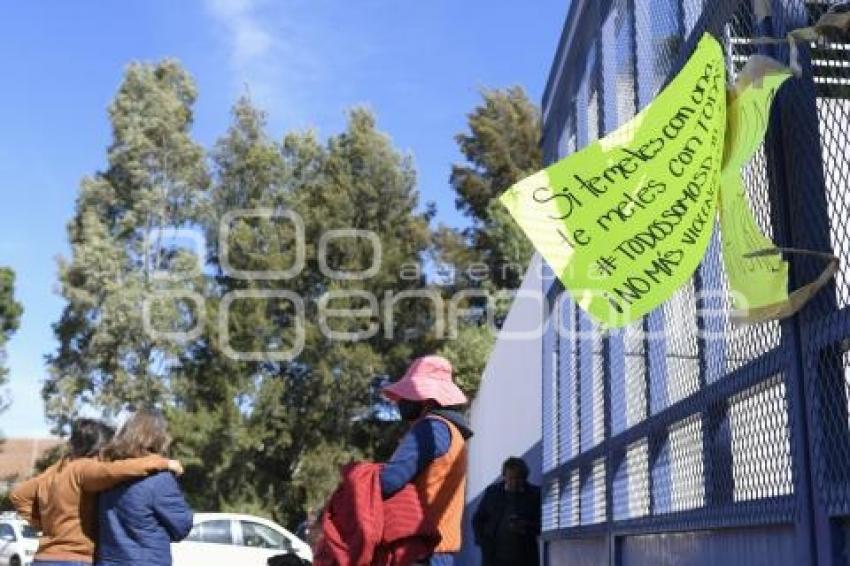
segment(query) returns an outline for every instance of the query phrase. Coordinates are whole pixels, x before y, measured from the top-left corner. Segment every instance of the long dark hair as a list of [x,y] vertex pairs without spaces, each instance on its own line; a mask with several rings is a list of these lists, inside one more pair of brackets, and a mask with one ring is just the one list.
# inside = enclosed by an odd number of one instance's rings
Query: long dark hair
[[140,457],[152,454],[165,455],[171,443],[171,438],[167,431],[167,423],[162,413],[146,410],[140,410],[127,420],[118,433],[102,452],[102,457],[106,460],[117,460]]
[[115,432],[113,428],[98,420],[86,418],[79,418],[72,424],[71,433],[68,444],[68,453],[67,457],[71,459],[96,457],[107,443],[113,438]]

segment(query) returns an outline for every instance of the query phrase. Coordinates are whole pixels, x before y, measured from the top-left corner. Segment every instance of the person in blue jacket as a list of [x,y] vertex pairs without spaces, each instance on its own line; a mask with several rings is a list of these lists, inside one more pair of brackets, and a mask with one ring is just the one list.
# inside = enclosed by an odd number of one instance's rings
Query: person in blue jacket
[[[99,566],[171,566],[172,561],[170,545],[187,537],[193,527],[193,515],[172,472],[162,472],[137,481],[120,485],[100,494],[98,503],[99,529],[95,563]],[[151,454],[165,455],[171,442],[164,417],[160,414],[148,411],[139,411],[130,418],[103,452],[103,459],[114,460]]]

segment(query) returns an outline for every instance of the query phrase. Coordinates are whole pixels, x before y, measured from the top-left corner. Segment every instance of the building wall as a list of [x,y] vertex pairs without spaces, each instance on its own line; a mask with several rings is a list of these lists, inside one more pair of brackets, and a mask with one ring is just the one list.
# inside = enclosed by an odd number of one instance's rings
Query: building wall
[[542,261],[535,255],[525,276],[523,284],[505,321],[486,367],[479,392],[471,407],[471,424],[475,434],[469,444],[469,473],[467,487],[467,506],[464,519],[464,545],[460,565],[474,566],[480,563],[478,548],[474,545],[470,522],[484,489],[499,477],[503,461],[510,456],[522,456],[531,468],[531,481],[539,484],[541,475],[541,366],[544,282],[541,277]]
[[36,462],[48,451],[59,445],[62,441],[56,438],[9,438],[0,442],[0,494],[6,493],[18,482],[29,478],[34,472]]

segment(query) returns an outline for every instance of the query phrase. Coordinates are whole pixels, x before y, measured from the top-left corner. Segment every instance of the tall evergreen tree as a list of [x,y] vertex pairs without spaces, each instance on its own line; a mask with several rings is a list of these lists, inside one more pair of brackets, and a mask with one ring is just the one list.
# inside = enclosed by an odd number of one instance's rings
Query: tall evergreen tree
[[[8,370],[5,366],[6,356],[6,344],[13,334],[19,327],[23,309],[22,305],[15,299],[15,272],[9,268],[0,267],[0,388],[8,382]],[[0,412],[8,408],[9,402],[7,398],[0,396]]]
[[438,232],[440,249],[448,263],[460,268],[477,261],[488,265],[489,279],[495,288],[517,288],[533,250],[525,237],[495,199],[514,183],[542,168],[542,155],[539,143],[541,132],[539,112],[519,86],[504,90],[486,90],[482,93],[483,102],[468,115],[469,132],[457,134],[455,140],[468,163],[453,165],[450,181],[456,195],[456,205],[472,222],[471,227],[461,232],[443,228]]
[[[258,403],[258,391],[264,381],[280,372],[279,364],[237,360],[225,354],[223,346],[246,352],[268,350],[279,331],[274,304],[244,300],[233,302],[229,309],[228,344],[220,333],[219,314],[223,299],[232,291],[274,289],[274,282],[229,277],[222,264],[223,256],[236,269],[247,271],[284,270],[293,257],[285,247],[291,235],[281,224],[246,215],[229,225],[230,235],[224,243],[228,250],[221,249],[220,234],[229,214],[266,210],[278,211],[288,206],[290,188],[279,145],[271,141],[264,132],[265,116],[244,97],[234,105],[232,125],[211,151],[212,184],[203,220],[208,248],[208,266],[212,271],[206,288],[207,316],[205,340],[185,351],[180,364],[181,370],[172,380],[174,403],[167,411],[178,457],[183,461],[186,469],[183,484],[193,505],[198,509],[251,511],[272,516],[278,502],[260,487],[263,440],[272,423],[251,419]],[[286,414],[291,408],[279,407]]]
[[[203,508],[249,508],[291,524],[302,516],[306,507],[320,504],[337,481],[339,465],[351,459],[378,454],[388,440],[390,424],[374,422],[376,384],[402,370],[407,358],[436,344],[427,299],[394,301],[386,292],[423,291],[420,260],[429,243],[429,214],[416,213],[415,176],[409,158],[398,153],[366,110],[353,110],[346,130],[322,144],[312,132],[288,134],[279,145],[265,134],[265,116],[244,98],[234,106],[232,125],[212,151],[213,178],[207,227],[210,243],[210,267],[216,276],[208,291],[209,342],[219,347],[187,354],[180,376],[174,379],[175,403],[170,415],[180,455],[187,463],[186,485],[194,503]],[[295,314],[290,299],[254,298],[226,301],[230,293],[285,291],[297,296],[305,308],[303,346],[294,359],[277,359],[272,353],[294,345]],[[303,223],[304,266],[289,278],[234,277],[233,270],[256,272],[286,271],[298,261],[291,219],[267,216],[295,212]],[[320,303],[334,309],[361,309],[368,305],[364,293],[392,307],[392,323],[385,325],[383,310],[352,319],[321,319]],[[356,229],[378,236],[379,251],[367,237],[341,237],[329,242],[320,257],[319,242],[329,231]],[[225,328],[230,348],[238,352],[270,352],[263,359],[237,360],[221,347]],[[375,273],[359,281],[332,276],[328,271],[364,271],[375,263]],[[348,340],[330,336],[325,327],[348,334],[366,330],[377,323],[378,332]],[[226,328],[219,327],[219,310],[229,303]],[[227,236],[218,242],[222,223],[227,224]]]
[[[471,226],[462,230],[439,226],[434,235],[435,262],[449,272],[448,293],[471,289],[479,289],[494,292],[517,289],[533,252],[533,247],[496,198],[512,184],[542,168],[542,155],[539,145],[541,125],[539,112],[519,86],[503,90],[484,90],[483,100],[468,116],[469,131],[457,135],[455,139],[467,163],[453,166],[450,181],[456,195],[456,205],[471,221]],[[483,323],[483,318],[472,318],[462,322],[457,336],[440,351],[457,366],[458,378],[468,392],[474,395],[494,340],[492,333]],[[480,300],[470,300],[466,307],[493,308],[497,319],[503,317],[507,308],[504,302],[485,304]]]
[[[113,139],[108,151],[106,170],[81,181],[75,214],[68,227],[72,258],[60,262],[61,293],[68,303],[54,329],[60,346],[49,358],[50,375],[43,388],[47,412],[59,432],[86,404],[113,414],[129,406],[156,406],[167,398],[167,379],[183,346],[160,334],[193,328],[199,313],[185,301],[155,299],[160,291],[198,291],[201,273],[191,268],[197,260],[192,253],[175,247],[167,237],[169,229],[194,226],[207,184],[203,149],[191,139],[192,109],[196,96],[195,84],[177,62],[166,60],[157,64],[130,64],[109,111]],[[161,272],[182,273],[186,276],[177,283],[157,276]],[[151,325],[144,322],[147,301]]]
[[[405,293],[428,292],[423,277],[419,276],[422,257],[429,244],[429,221],[433,212],[416,213],[418,194],[412,160],[394,149],[389,138],[378,130],[373,115],[362,108],[351,111],[346,131],[329,139],[321,161],[321,173],[296,184],[294,206],[305,219],[307,242],[317,242],[332,230],[359,230],[373,234],[379,250],[366,237],[342,238],[327,247],[323,261],[335,270],[364,271],[374,264],[376,272],[363,280],[347,280],[330,276],[322,270],[319,256],[308,254],[304,280],[296,282],[303,296],[315,305],[334,292],[363,293],[378,300],[379,312],[353,321],[332,320],[327,323],[332,330],[355,333],[375,324],[375,336],[350,342],[329,336],[314,322],[308,323],[307,345],[294,372],[296,386],[282,395],[288,406],[307,405],[310,418],[296,420],[295,447],[299,456],[292,466],[294,484],[302,488],[307,503],[319,502],[337,477],[334,463],[351,456],[373,456],[380,446],[368,442],[369,434],[362,435],[362,427],[368,427],[374,408],[374,383],[401,372],[409,359],[436,346],[439,337],[435,333],[435,312],[430,298],[397,299]],[[302,155],[316,155],[310,139],[292,135],[284,142],[289,165],[303,170]],[[367,301],[353,297],[332,299],[330,308],[364,309]],[[312,448],[324,445],[331,458]],[[308,321],[315,321],[308,308]]]

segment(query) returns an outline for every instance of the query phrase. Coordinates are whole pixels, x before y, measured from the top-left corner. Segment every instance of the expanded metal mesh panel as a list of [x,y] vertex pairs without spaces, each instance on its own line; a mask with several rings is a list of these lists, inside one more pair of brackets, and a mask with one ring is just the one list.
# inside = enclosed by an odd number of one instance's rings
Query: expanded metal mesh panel
[[591,467],[586,470],[587,475],[582,483],[580,496],[581,504],[580,516],[582,525],[591,525],[600,523],[606,521],[606,465],[605,460],[601,459],[594,462]]
[[620,520],[641,518],[649,514],[650,509],[649,478],[649,448],[648,443],[645,439],[629,446],[614,479],[613,487],[614,491],[614,519]]
[[542,499],[542,511],[541,515],[542,529],[548,531],[559,528],[559,513],[560,497],[559,482],[556,480],[548,482],[543,488]]
[[735,501],[757,500],[791,494],[793,490],[789,421],[784,377],[779,375],[731,398],[729,404],[729,420],[731,424],[731,444],[733,480],[734,485],[733,496]]
[[[641,422],[646,418],[647,398],[647,382],[648,378],[646,361],[645,333],[643,329],[643,322],[639,321],[624,328],[620,334],[622,338],[622,352],[617,352],[622,358],[622,363],[617,365],[619,375],[612,375],[611,382],[611,390],[612,434],[617,434]],[[611,366],[615,365],[612,361]]]
[[[850,92],[847,98],[834,98],[820,97],[817,101],[818,122],[821,140],[821,148],[830,226],[830,238],[833,250],[840,260],[840,268],[836,278],[835,291],[838,308],[846,307],[850,302],[850,130],[847,126],[850,122]],[[850,68],[850,38],[841,60]],[[822,67],[822,72],[827,76],[839,75],[831,73],[832,67]]]
[[623,459],[615,474],[613,484],[613,517],[616,521],[630,518],[629,497],[629,484],[630,472],[627,460]]
[[696,297],[696,291],[693,279],[691,279],[668,301],[663,305],[664,323],[664,333],[666,340],[666,355],[667,373],[666,404],[660,405],[661,409],[668,404],[673,404],[693,394],[699,389],[699,377],[700,373]]
[[542,459],[543,472],[547,472],[556,468],[559,461],[559,448],[558,444],[561,416],[561,409],[558,402],[561,385],[559,366],[560,361],[557,330],[559,322],[557,309],[549,319],[549,328],[544,337],[544,352],[543,369],[546,375],[543,382],[542,403],[543,422]]
[[647,316],[647,324],[648,332],[646,346],[648,350],[649,380],[649,410],[651,415],[656,415],[669,405],[668,400],[666,351],[666,342],[664,338],[663,311],[657,311]]
[[562,463],[576,456],[580,449],[580,430],[581,426],[579,414],[580,403],[579,390],[579,369],[577,338],[577,313],[575,304],[565,292],[562,296],[559,308],[561,313],[559,331],[560,387],[559,391],[560,403],[560,413],[559,456]]
[[619,122],[623,123],[632,117],[636,112],[635,87],[634,20],[631,9],[631,0],[618,0],[613,7],[609,18],[613,20],[616,45],[616,87],[617,109]]
[[623,332],[616,331],[609,334],[609,394],[610,398],[609,405],[610,431],[612,435],[617,435],[628,427],[627,406],[628,402],[626,389],[625,372],[621,366],[624,358]]
[[599,98],[600,98],[598,89],[593,88],[590,93],[588,102],[587,115],[587,134],[589,143],[599,138],[599,107],[600,109]]
[[739,71],[743,68],[749,57],[757,53],[757,47],[752,40],[759,35],[755,30],[755,16],[750,2],[742,2],[733,16],[723,27],[724,42],[727,54],[727,69],[729,82],[733,83],[737,79]]
[[769,194],[767,160],[763,143],[750,162],[742,169],[742,175],[750,207],[763,233],[769,238],[774,238],[774,231],[771,219],[771,208]]
[[579,470],[575,470],[561,483],[560,517],[559,519],[561,528],[566,528],[579,526],[581,522],[580,489],[580,474]]
[[625,361],[626,409],[627,427],[632,427],[646,418],[647,414],[647,384],[648,378],[646,362],[646,351],[645,334],[643,328],[643,320],[626,327],[624,333]]
[[602,333],[594,329],[592,338],[590,344],[592,359],[592,383],[593,417],[592,444],[597,444],[605,439],[605,407],[608,402],[605,396],[606,366],[606,360],[604,351],[605,343],[605,338]]
[[683,14],[685,30],[686,35],[690,34],[694,29],[705,8],[709,1],[710,0],[683,0]]
[[[780,324],[776,321],[770,321],[762,323],[743,325],[733,323],[728,317],[723,317],[722,339],[725,347],[725,355],[723,360],[724,374],[738,369],[776,348],[780,345],[781,335]],[[732,308],[732,304],[728,297],[728,280],[723,262],[718,262],[716,269],[720,283],[721,293],[720,297],[721,311],[727,314]]]
[[[812,306],[801,313],[802,320],[816,328],[823,325],[829,315],[847,305],[850,290],[846,268],[849,254],[848,218],[850,206],[847,196],[850,183],[847,121],[848,81],[846,65],[850,54],[850,34],[846,33],[801,49],[801,61],[808,79],[788,91],[786,105],[794,110],[794,136],[806,144],[806,151],[789,152],[785,158],[788,169],[801,172],[790,180],[795,185],[789,193],[789,206],[792,211],[792,230],[796,247],[817,251],[832,252],[843,261],[834,283],[814,300]],[[831,4],[824,2],[807,2],[802,10],[798,2],[785,1],[791,11],[799,13],[801,23],[814,23]],[[795,257],[795,274],[800,284],[815,279],[824,266],[822,260]]]
[[581,426],[580,435],[581,450],[586,451],[594,447],[604,440],[605,410],[605,372],[604,339],[601,333],[597,331],[595,325],[583,311],[579,316],[579,341],[578,345],[579,359],[579,371],[580,381],[579,388],[580,410],[579,408]]
[[670,427],[668,436],[661,441],[661,446],[652,471],[653,493],[653,514],[662,514],[697,509],[705,504],[705,484],[704,480],[702,422],[698,414]]
[[638,66],[638,81],[651,90],[653,96],[660,90],[672,70],[683,44],[681,7],[678,0],[656,0],[651,2],[639,1],[635,3],[637,29],[637,54],[643,65]]
[[602,117],[601,112],[602,107],[600,99],[601,97],[599,81],[600,77],[600,62],[598,53],[595,44],[587,60],[587,66],[585,70],[585,91],[584,99],[587,107],[577,109],[578,114],[583,117],[585,128],[584,130],[585,136],[582,142],[582,147],[595,141],[600,137]]
[[828,345],[820,350],[817,359],[817,371],[819,386],[812,396],[812,408],[818,433],[815,437],[815,453],[819,455],[817,470],[817,476],[822,488],[819,493],[830,512],[837,515],[850,514],[850,440],[850,366],[850,340],[846,339],[840,343]]
[[[736,325],[727,320],[725,338],[727,355],[726,360],[726,371],[734,371],[779,346],[781,337],[779,325],[776,321],[747,325]],[[731,302],[725,300],[724,305],[731,310]],[[725,282],[726,275],[724,271],[723,276]]]
[[729,322],[728,285],[723,271],[721,255],[721,245],[719,229],[719,222],[715,220],[714,231],[709,242],[705,258],[698,271],[700,284],[697,306],[701,313],[699,335],[701,371],[701,386],[708,387],[724,378],[727,373],[727,357],[730,353],[726,343],[730,336]]
[[571,123],[569,128],[564,131],[561,144],[561,154],[568,155],[575,152],[577,147],[577,144],[574,120]]
[[668,439],[669,447],[669,465],[668,469],[671,494],[671,511],[680,511],[697,508],[704,505],[705,495],[703,464],[702,435],[702,422],[698,416],[694,416],[683,422],[678,423],[670,428]]

